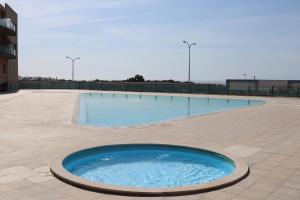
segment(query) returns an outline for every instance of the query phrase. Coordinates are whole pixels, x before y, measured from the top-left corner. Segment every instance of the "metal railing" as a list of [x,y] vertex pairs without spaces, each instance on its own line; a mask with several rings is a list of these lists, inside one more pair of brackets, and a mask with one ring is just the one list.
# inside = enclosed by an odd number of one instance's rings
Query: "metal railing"
[[98,82],[90,81],[92,82],[80,81],[19,81],[19,88],[22,89],[84,89],[89,90],[112,91],[121,91],[144,92],[176,93],[208,94],[225,95],[231,95],[254,96],[271,96],[296,97],[300,97],[300,88],[291,87],[291,88],[276,87],[266,88],[245,88],[241,89],[235,88],[230,88],[229,85],[211,84],[190,84],[190,88],[188,83],[173,83],[151,82],[138,83],[126,82]]
[[0,46],[0,53],[3,54],[9,55],[12,56],[16,56],[16,49],[12,46]]
[[14,31],[16,31],[16,27],[13,23],[9,18],[0,18],[0,26],[2,26]]

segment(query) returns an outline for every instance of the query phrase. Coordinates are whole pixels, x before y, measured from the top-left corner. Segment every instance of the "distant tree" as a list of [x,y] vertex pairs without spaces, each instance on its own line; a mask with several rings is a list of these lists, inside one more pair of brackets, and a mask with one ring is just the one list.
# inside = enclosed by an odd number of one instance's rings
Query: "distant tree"
[[172,83],[176,83],[177,82],[171,79],[167,80],[163,80],[162,82]]
[[147,82],[155,82],[168,83],[182,83],[180,81],[176,81],[172,79],[168,79],[170,80],[147,80]]
[[145,82],[145,80],[143,76],[138,74],[133,77],[127,79],[127,82]]

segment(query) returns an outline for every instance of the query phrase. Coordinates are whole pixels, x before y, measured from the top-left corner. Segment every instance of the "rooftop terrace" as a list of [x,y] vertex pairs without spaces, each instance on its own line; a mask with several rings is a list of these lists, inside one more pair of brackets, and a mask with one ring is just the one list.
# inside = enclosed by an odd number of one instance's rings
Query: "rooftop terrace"
[[153,125],[128,128],[96,128],[79,126],[71,123],[78,93],[89,91],[67,90],[22,90],[14,94],[0,95],[0,105],[1,109],[0,122],[0,200],[51,200],[55,199],[74,200],[102,200],[148,199],[144,197],[135,197],[117,196],[91,192],[76,188],[62,182],[53,177],[49,170],[49,164],[57,157],[73,150],[87,147],[120,143],[164,143],[216,149],[233,154],[243,159],[249,164],[251,171],[249,177],[235,185],[216,191],[194,195],[174,197],[156,197],[151,199],[169,200],[167,199],[182,200],[245,200],[256,199],[279,200],[300,200],[300,103],[299,99],[291,98],[226,97],[231,98],[263,99],[268,102],[264,105],[258,106],[172,121]]

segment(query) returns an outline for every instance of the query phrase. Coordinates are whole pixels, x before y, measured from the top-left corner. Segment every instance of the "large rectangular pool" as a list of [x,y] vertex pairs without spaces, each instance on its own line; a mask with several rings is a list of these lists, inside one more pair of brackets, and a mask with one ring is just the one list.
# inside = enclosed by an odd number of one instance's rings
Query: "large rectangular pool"
[[108,127],[124,127],[154,123],[192,116],[200,115],[239,108],[263,104],[263,101],[253,100],[218,99],[214,98],[187,97],[177,96],[158,96],[148,95],[126,94],[96,93],[88,94],[90,93],[80,94],[79,124],[86,125]]

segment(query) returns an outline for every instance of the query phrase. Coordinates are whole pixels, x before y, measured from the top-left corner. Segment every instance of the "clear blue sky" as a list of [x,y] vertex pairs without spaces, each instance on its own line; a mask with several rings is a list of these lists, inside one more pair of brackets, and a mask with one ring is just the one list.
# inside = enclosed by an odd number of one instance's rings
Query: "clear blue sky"
[[81,60],[77,62],[75,75],[76,79],[125,79],[137,73],[144,75],[146,79],[168,79],[183,80],[187,79],[188,50],[181,40],[197,42],[197,46],[192,48],[192,80],[224,80],[228,78],[243,78],[242,74],[247,73],[249,78],[255,74],[257,78],[278,79],[300,79],[300,0],[87,0],[6,0],[19,14],[19,73],[23,76],[49,76],[63,78],[71,78],[71,64],[64,56],[80,56]]

